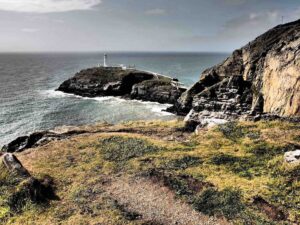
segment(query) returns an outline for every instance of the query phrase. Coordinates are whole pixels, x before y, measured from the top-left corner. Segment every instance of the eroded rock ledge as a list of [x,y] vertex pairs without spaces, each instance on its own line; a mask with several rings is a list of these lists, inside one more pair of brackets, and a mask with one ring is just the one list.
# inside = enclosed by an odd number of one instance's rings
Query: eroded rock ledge
[[200,124],[204,124],[209,120],[214,120],[220,122],[237,119],[243,117],[253,119],[279,117],[300,117],[300,20],[294,22],[278,26],[268,31],[251,42],[242,48],[233,52],[233,54],[222,63],[204,71],[199,81],[193,85],[190,89],[183,93],[179,99],[169,111],[184,115],[188,114],[186,120],[192,122]]
[[186,89],[179,84],[178,80],[148,72],[132,69],[123,69],[120,67],[98,67],[94,68],[83,70],[76,74],[74,77],[63,82],[57,90],[82,96],[87,97],[112,96],[118,96],[130,99],[134,99],[164,103],[174,104],[181,95]]

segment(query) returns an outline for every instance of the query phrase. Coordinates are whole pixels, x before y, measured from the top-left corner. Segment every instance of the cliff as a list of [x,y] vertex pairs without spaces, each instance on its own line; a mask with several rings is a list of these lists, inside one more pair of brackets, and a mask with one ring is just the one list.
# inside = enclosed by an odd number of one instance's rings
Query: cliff
[[278,26],[268,31],[257,38],[240,49],[233,52],[233,54],[222,63],[204,71],[200,80],[182,95],[173,108],[178,114],[185,114],[189,113],[187,120],[192,120],[200,122],[208,118],[225,119],[225,120],[237,118],[244,115],[255,115],[270,114],[285,117],[300,117],[300,72],[300,20],[294,22]]
[[85,69],[76,74],[74,77],[67,80],[61,84],[58,90],[61,91],[87,97],[108,96],[118,96],[131,99],[136,99],[140,100],[174,104],[176,101],[186,89],[181,87],[177,80],[168,77],[134,69],[123,69],[119,67],[97,67],[95,68]]

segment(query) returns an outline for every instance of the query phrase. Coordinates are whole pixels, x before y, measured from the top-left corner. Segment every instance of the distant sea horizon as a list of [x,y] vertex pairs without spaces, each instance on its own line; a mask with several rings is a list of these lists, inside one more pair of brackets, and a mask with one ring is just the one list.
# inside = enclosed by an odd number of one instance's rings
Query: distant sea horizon
[[184,54],[185,53],[190,54],[188,53],[195,54],[231,54],[231,52],[230,51],[226,52],[214,51],[149,51],[123,51],[106,51],[103,50],[99,51],[0,51],[0,54],[87,54],[108,53],[108,54],[111,53],[113,54],[118,53],[123,53],[128,54],[133,53],[147,53],[152,54],[150,53],[165,54],[180,53]]
[[112,97],[85,98],[54,91],[64,80],[71,77],[80,70],[96,66],[103,63],[103,54],[107,52],[109,64],[116,65],[120,64],[129,65],[135,65],[137,69],[151,71],[178,78],[183,84],[189,87],[200,78],[200,74],[206,69],[223,61],[230,53],[200,52],[185,52],[163,51],[159,52],[149,51],[119,51],[65,52],[0,52],[0,147],[19,136],[26,135],[35,131],[52,129],[58,126],[69,125],[79,125],[92,124],[96,122],[103,122],[116,123],[134,120],[168,120],[176,118],[174,115],[161,111],[169,106],[163,104],[135,101],[130,101]]

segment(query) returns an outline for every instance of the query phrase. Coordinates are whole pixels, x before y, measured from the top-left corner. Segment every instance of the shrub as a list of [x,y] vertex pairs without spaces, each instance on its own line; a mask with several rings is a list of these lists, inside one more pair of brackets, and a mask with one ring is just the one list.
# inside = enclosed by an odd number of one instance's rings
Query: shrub
[[202,163],[202,160],[198,157],[188,156],[184,156],[184,157],[177,159],[172,160],[167,162],[166,165],[165,165],[167,169],[186,169],[190,167],[192,167],[198,165]]
[[265,160],[264,159],[260,159],[255,156],[243,157],[236,157],[231,155],[225,154],[219,154],[217,155],[212,157],[210,162],[216,165],[225,165],[227,169],[233,172],[242,177],[245,177],[250,179],[254,176],[259,176],[263,173],[262,169],[266,164]]
[[228,139],[235,141],[240,138],[244,136],[244,131],[242,126],[238,125],[238,123],[236,122],[229,122],[218,126],[218,130]]
[[239,214],[243,211],[245,207],[241,200],[241,191],[236,189],[228,188],[221,191],[217,191],[216,189],[212,188],[208,188],[195,198],[193,202],[195,209],[201,212],[210,216],[217,215],[221,215],[229,219],[233,219],[239,216]]
[[101,149],[101,151],[104,155],[104,159],[109,161],[116,162],[125,162],[131,159],[137,157],[145,155],[143,154],[152,153],[158,151],[159,149],[158,147],[144,140],[135,138],[130,138],[117,136],[113,136],[108,138],[102,139],[100,140],[98,145],[97,146],[98,149]]
[[261,133],[260,131],[250,131],[246,134],[246,138],[247,137],[252,140],[256,140],[260,139]]
[[221,154],[216,155],[211,158],[211,162],[216,165],[232,164],[240,160],[238,159],[240,158],[230,155],[221,153]]
[[246,146],[246,152],[251,153],[259,157],[264,157],[271,158],[276,155],[281,154],[283,154],[285,151],[285,147],[275,146],[264,141],[259,141],[261,142],[255,143],[250,144],[252,145]]

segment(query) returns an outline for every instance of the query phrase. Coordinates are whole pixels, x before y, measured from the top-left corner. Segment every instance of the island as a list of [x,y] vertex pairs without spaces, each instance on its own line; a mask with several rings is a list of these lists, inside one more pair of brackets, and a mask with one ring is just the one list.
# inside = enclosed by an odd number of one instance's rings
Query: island
[[62,83],[57,90],[86,97],[117,96],[129,99],[133,99],[163,103],[174,104],[181,95],[186,89],[178,80],[170,77],[153,73],[130,68],[126,68],[119,66],[101,66],[83,70],[78,73],[73,77]]

